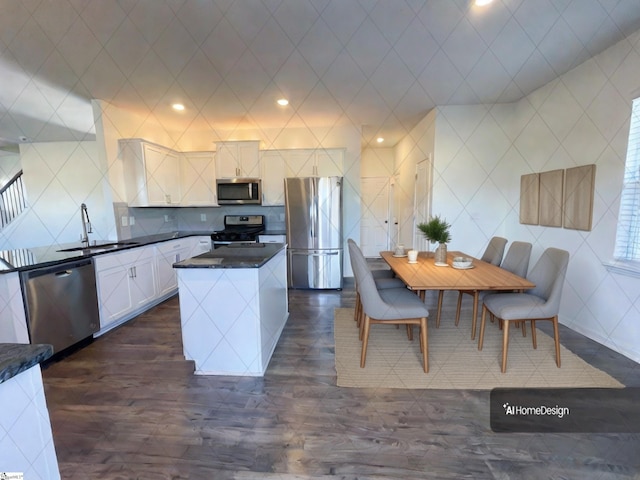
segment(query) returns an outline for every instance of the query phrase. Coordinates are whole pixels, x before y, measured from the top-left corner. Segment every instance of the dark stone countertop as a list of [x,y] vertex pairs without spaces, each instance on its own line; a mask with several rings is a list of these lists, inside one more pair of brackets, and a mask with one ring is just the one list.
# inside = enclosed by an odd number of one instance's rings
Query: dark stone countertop
[[[191,232],[179,231],[175,232],[164,233],[133,238],[119,241],[122,245],[108,246],[103,249],[95,248],[73,251],[59,251],[65,249],[80,247],[80,243],[68,244],[60,244],[43,247],[38,247],[0,251],[0,274],[16,271],[24,271],[58,264],[99,255],[148,245],[192,236],[211,236],[211,231],[203,232],[189,231]],[[114,242],[101,240],[96,247]]]
[[0,343],[0,383],[4,382],[17,375],[27,370],[33,366],[51,357],[53,350],[53,346],[46,344],[37,344],[33,345],[29,344]]
[[214,269],[227,268],[259,268],[269,261],[273,256],[285,248],[285,244],[279,243],[253,243],[251,244],[231,244],[174,264],[173,268],[210,268]]

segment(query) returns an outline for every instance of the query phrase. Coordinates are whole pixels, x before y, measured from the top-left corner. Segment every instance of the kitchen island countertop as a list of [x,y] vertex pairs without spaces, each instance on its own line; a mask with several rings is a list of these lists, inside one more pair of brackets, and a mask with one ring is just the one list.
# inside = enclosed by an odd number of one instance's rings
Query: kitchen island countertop
[[216,269],[223,268],[259,268],[265,264],[280,251],[286,247],[286,244],[276,243],[258,243],[244,244],[241,243],[237,244],[232,244],[218,248],[206,253],[182,261],[174,264],[174,268],[212,268]]
[[28,344],[0,343],[0,384],[10,379],[47,359],[52,355],[53,349],[51,345],[41,344]]

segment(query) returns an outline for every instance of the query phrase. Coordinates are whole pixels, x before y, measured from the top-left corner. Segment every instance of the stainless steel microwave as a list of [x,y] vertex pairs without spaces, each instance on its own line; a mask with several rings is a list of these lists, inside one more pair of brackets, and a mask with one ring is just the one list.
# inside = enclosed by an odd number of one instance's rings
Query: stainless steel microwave
[[262,204],[262,198],[261,179],[253,178],[230,178],[226,179],[219,179],[216,181],[217,185],[217,194],[218,204],[223,205],[258,204]]

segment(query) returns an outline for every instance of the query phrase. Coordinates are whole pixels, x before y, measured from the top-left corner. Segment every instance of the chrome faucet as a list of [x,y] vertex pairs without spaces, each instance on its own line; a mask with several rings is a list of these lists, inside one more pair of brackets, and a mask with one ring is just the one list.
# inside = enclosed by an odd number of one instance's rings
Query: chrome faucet
[[81,242],[88,247],[89,245],[89,241],[88,234],[93,233],[90,220],[88,214],[87,207],[85,203],[81,203],[81,217],[82,221],[83,235],[81,239]]

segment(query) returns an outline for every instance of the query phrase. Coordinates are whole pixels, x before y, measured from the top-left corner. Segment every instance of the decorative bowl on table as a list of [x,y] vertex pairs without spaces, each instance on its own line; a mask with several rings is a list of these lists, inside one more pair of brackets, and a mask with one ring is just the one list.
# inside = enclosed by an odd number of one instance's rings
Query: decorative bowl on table
[[458,268],[462,269],[469,268],[472,266],[473,260],[472,258],[458,256],[453,258],[452,265],[454,268]]

